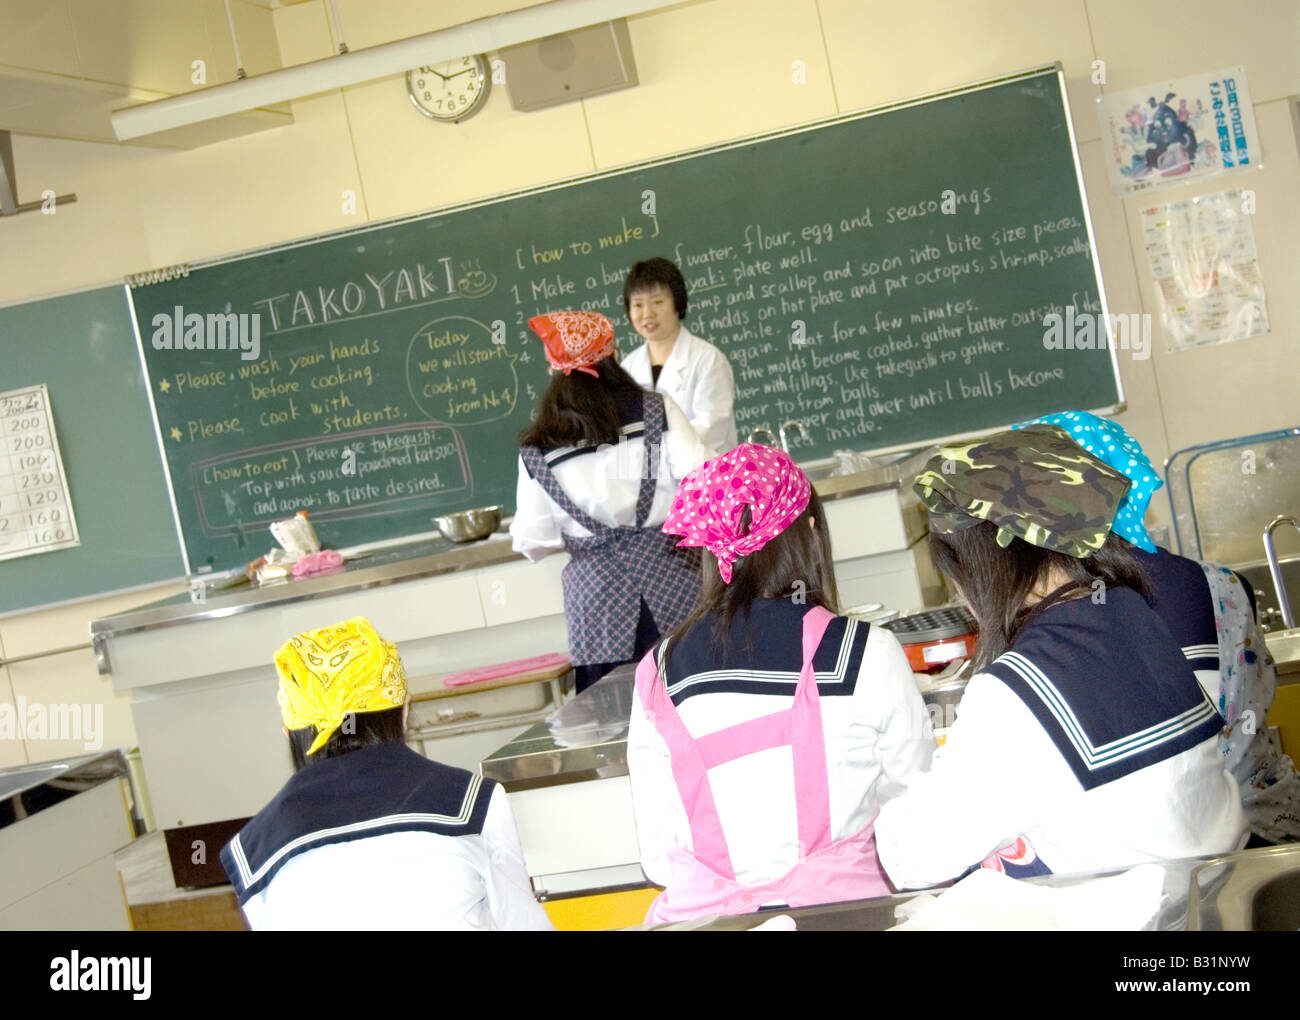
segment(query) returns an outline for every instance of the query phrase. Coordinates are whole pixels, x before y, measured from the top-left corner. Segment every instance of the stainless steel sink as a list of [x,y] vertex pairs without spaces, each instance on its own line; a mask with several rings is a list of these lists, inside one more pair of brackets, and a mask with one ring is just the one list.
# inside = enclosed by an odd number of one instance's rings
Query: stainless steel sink
[[1275,662],[1279,683],[1296,682],[1290,677],[1300,671],[1300,627],[1283,631],[1274,631],[1265,635],[1266,644]]
[[1285,875],[1268,881],[1256,891],[1252,904],[1253,930],[1282,931],[1300,931],[1300,872]]
[[1191,930],[1212,931],[1257,930],[1300,930],[1300,844],[1244,851],[1211,860],[1197,866],[1192,870],[1187,925]]
[[[1249,582],[1256,593],[1257,615],[1262,627],[1269,631],[1280,630],[1283,626],[1277,597],[1266,560],[1233,566],[1235,571]],[[1293,611],[1300,611],[1300,556],[1281,559],[1279,566]]]

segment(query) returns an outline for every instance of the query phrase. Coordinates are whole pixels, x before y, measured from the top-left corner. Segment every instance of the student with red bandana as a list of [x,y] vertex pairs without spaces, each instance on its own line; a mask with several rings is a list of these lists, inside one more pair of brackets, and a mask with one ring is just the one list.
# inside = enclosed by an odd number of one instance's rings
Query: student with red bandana
[[596,311],[556,312],[531,319],[529,324],[542,340],[554,376],[540,400],[536,419],[520,436],[516,513],[510,529],[515,549],[533,561],[566,549],[572,557],[562,576],[569,648],[580,692],[620,663],[633,661],[688,614],[699,592],[698,556],[681,549],[659,530],[676,493],[677,481],[711,455],[674,401],[641,389],[615,360],[613,325]]

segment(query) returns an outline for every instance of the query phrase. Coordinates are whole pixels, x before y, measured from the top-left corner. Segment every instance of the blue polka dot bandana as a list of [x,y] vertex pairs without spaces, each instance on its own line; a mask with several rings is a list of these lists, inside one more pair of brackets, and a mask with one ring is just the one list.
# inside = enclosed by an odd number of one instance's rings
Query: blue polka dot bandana
[[1119,508],[1111,529],[1116,534],[1148,553],[1154,553],[1156,548],[1147,531],[1143,519],[1151,497],[1164,483],[1138,443],[1122,426],[1087,412],[1061,412],[1044,416],[1012,427],[1018,429],[1030,424],[1043,423],[1054,424],[1065,430],[1072,440],[1086,451],[1124,474],[1132,483]]

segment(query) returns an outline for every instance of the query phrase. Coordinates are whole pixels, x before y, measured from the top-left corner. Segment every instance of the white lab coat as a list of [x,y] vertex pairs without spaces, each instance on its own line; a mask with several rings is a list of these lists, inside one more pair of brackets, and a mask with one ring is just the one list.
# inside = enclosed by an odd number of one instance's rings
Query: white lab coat
[[642,386],[668,396],[680,406],[705,445],[721,453],[731,450],[738,444],[734,415],[735,387],[732,369],[725,355],[714,346],[681,326],[672,351],[662,368],[657,385],[653,383],[648,346],[643,344],[619,362],[625,371]]

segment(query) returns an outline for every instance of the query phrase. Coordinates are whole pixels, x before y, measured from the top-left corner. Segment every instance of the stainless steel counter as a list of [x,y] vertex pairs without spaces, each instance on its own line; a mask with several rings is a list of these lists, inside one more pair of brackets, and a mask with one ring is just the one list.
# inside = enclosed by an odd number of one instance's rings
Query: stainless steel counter
[[481,763],[482,774],[501,783],[509,793],[520,791],[627,775],[626,738],[634,687],[635,666],[622,666],[569,702],[553,722],[541,722],[526,730]]
[[223,591],[209,591],[200,602],[187,595],[175,596],[92,622],[90,628],[100,673],[109,672],[104,642],[110,638],[143,630],[232,616],[270,606],[278,606],[406,581],[480,568],[523,559],[521,555],[513,551],[508,535],[499,534],[478,542],[458,546],[439,538],[357,554],[334,571],[313,577],[263,586],[245,584]]
[[[568,703],[554,719],[530,727],[481,763],[482,775],[502,783],[508,792],[627,775],[626,737],[635,683],[635,664],[623,665]],[[950,725],[966,683],[963,678],[920,690],[936,728]]]
[[0,828],[22,820],[60,802],[68,797],[92,788],[110,779],[127,777],[128,771],[125,758],[119,749],[111,750],[0,770]]
[[[508,534],[501,532],[479,542],[456,545],[438,537],[371,551],[360,546],[337,571],[309,578],[263,586],[244,584],[226,590],[209,589],[199,602],[187,595],[179,595],[92,622],[90,628],[101,673],[109,672],[104,643],[108,638],[159,627],[232,616],[249,611],[417,579],[488,567],[524,558],[512,550]],[[924,453],[901,458],[877,468],[851,475],[819,478],[814,485],[823,499],[841,499],[900,487],[901,481],[914,475],[924,461]]]
[[126,797],[127,766],[120,750],[111,750],[0,770],[0,925],[0,931],[130,931],[131,922],[113,854],[132,840],[134,833]]

